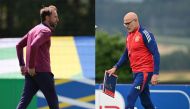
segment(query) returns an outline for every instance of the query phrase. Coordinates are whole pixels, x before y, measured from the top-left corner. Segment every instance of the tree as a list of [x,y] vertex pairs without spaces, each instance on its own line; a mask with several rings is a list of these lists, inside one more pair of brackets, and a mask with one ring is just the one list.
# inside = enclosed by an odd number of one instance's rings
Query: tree
[[[98,83],[102,83],[103,81],[104,72],[106,69],[110,69],[112,66],[116,64],[120,57],[123,53],[125,49],[125,39],[121,34],[117,34],[112,36],[108,35],[108,33],[100,31],[97,31],[96,34],[96,82]],[[128,62],[127,62],[117,71],[116,71],[119,77],[118,82],[121,83],[126,83],[131,82],[132,78],[132,75],[130,67]]]

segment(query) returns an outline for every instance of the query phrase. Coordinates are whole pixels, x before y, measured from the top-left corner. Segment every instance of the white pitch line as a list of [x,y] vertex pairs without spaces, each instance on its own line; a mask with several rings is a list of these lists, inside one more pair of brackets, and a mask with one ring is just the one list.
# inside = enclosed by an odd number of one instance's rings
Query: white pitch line
[[20,38],[3,38],[1,39],[0,40],[0,48],[7,48],[14,47],[16,50],[16,45],[19,41],[20,40],[22,39]]
[[0,74],[3,74],[13,72],[20,72],[20,69],[19,64],[17,59],[15,58],[16,59],[12,59],[0,60]]
[[87,84],[91,85],[95,85],[95,80],[90,79],[86,78],[82,79],[71,79],[78,82]]
[[[58,94],[58,98],[59,102],[61,102],[65,103],[63,102],[67,103],[77,106],[78,106],[90,109],[94,109],[95,107],[95,105],[93,104],[82,102],[75,100],[67,97],[59,96]],[[37,94],[38,97],[45,98],[42,92],[40,91],[38,91]]]

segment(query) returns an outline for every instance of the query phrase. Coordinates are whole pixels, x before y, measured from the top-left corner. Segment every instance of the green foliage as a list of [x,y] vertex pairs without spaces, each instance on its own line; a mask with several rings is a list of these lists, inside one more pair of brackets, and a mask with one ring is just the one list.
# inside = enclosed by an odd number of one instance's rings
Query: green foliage
[[137,13],[139,17],[140,24],[155,34],[157,34],[167,36],[178,36],[189,37],[190,33],[189,29],[190,27],[190,15],[186,13],[190,13],[189,4],[190,4],[190,0],[133,0],[127,1],[129,0],[122,0],[127,2],[121,2],[121,0],[96,0],[96,25],[101,25],[106,31],[110,33],[114,33],[115,31],[119,31],[125,34],[125,31],[122,25],[123,22],[122,22],[124,15],[128,12],[132,11]]
[[95,21],[95,0],[43,0],[12,0],[3,0],[1,1],[0,2],[0,37],[21,37],[26,34],[29,30],[41,22],[40,19],[40,9],[45,6],[54,5],[56,6],[58,10],[59,22],[57,26],[56,30],[53,35],[60,36],[65,36],[70,35],[68,36],[75,35],[79,36],[88,35],[94,35],[95,33],[94,29]]
[[[97,31],[96,34],[96,82],[98,83],[102,83],[103,81],[104,71],[109,69],[112,68],[113,65],[115,65],[123,53],[125,49],[125,38],[124,36],[123,38],[121,34],[112,35],[111,37],[108,33],[101,31]],[[127,83],[131,81],[132,79],[132,74],[130,73],[131,71],[129,67],[129,63],[127,62],[117,71],[115,72],[117,73],[119,77],[118,82],[121,83]]]
[[190,48],[187,53],[182,52],[178,51],[175,52],[169,55],[165,55],[161,57],[160,66],[160,68],[164,71],[189,71],[190,69]]

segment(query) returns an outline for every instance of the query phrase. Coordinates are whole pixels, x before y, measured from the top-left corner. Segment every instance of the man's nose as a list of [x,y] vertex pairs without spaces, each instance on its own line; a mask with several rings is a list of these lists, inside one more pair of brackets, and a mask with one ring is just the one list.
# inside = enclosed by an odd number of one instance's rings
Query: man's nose
[[59,22],[59,18],[57,18],[57,22]]

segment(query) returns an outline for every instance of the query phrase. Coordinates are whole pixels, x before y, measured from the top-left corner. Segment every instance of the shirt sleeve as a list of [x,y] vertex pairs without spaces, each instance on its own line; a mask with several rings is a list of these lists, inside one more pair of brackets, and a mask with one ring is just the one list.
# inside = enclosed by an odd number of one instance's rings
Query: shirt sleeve
[[20,67],[21,66],[25,66],[25,64],[23,54],[23,49],[27,44],[28,35],[26,34],[18,43],[16,46],[17,55],[19,62]]
[[160,58],[160,55],[158,50],[157,43],[156,42],[153,34],[148,32],[149,31],[144,30],[143,33],[143,39],[146,46],[153,56],[154,62],[154,72],[152,73],[157,74],[159,74]]
[[119,61],[113,66],[116,67],[117,69],[126,61],[128,61],[128,49],[126,48],[124,53],[123,54],[120,58]]
[[47,32],[49,31],[45,32],[40,32],[35,38],[32,42],[31,44],[31,48],[29,60],[30,60],[29,63],[29,68],[34,68],[35,66],[35,61],[37,54],[38,48],[47,41],[50,40],[51,32]]

